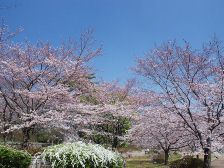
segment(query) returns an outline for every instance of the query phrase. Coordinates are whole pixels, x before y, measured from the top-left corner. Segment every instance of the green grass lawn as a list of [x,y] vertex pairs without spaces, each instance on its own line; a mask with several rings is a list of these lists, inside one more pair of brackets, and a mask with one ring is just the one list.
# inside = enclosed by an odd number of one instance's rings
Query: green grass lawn
[[[166,166],[163,164],[157,164],[150,162],[150,158],[147,154],[146,156],[141,156],[129,158],[126,160],[126,164],[127,168],[168,168],[168,166]],[[173,161],[181,158],[181,155],[179,154],[172,154],[169,159],[169,161]]]
[[140,157],[136,157],[130,158],[126,160],[126,167],[129,168],[167,168],[169,167],[162,164],[156,164],[152,163],[149,161],[149,157],[147,156],[142,156]]

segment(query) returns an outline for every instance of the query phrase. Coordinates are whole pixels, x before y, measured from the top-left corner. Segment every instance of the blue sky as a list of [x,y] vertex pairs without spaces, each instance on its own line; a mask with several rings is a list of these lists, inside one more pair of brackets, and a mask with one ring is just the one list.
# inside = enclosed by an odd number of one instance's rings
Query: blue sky
[[32,42],[40,41],[47,41],[57,45],[64,40],[70,38],[77,38],[81,32],[90,27],[95,30],[95,38],[98,44],[102,44],[103,48],[103,56],[94,60],[93,64],[96,70],[97,76],[107,81],[116,80],[123,82],[134,75],[129,69],[134,66],[137,57],[142,57],[144,53],[154,46],[166,41],[175,39],[180,42],[184,39],[192,43],[194,47],[199,48],[203,42],[208,40],[215,34],[219,39],[224,40],[224,0],[0,0],[1,5],[16,5],[16,7],[12,7],[6,10],[1,8],[0,13],[11,30],[21,27],[25,30],[16,37],[16,41],[22,41],[25,39]]

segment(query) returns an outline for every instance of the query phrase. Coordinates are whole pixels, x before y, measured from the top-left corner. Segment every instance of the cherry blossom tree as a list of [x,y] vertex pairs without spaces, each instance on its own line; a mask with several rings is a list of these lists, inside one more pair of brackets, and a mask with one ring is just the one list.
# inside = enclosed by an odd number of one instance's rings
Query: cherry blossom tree
[[139,59],[135,71],[138,74],[148,81],[152,88],[154,88],[161,97],[161,101],[165,107],[174,109],[173,111],[181,118],[183,122],[199,141],[200,144],[205,153],[204,162],[204,168],[211,168],[211,151],[218,147],[219,142],[223,142],[222,135],[223,135],[223,131],[222,127],[224,119],[223,115],[224,111],[223,90],[224,92],[224,64],[223,45],[215,37],[213,40],[203,46],[201,50],[194,50],[187,41],[183,46],[179,46],[174,42],[168,42],[159,47],[157,47],[145,55],[145,58]]
[[80,101],[80,96],[90,94],[94,88],[91,79],[92,72],[87,63],[93,58],[101,53],[101,49],[92,47],[92,31],[88,31],[81,35],[80,42],[73,45],[63,45],[57,48],[50,45],[40,43],[36,45],[32,45],[27,43],[23,44],[14,44],[5,40],[1,40],[0,53],[0,99],[2,108],[1,109],[1,125],[3,134],[17,130],[22,130],[23,134],[23,146],[26,147],[32,128],[37,125],[41,126],[68,127],[70,121],[79,125],[85,122],[91,114],[89,106]]
[[129,116],[137,106],[132,103],[133,100],[130,95],[134,81],[129,81],[124,87],[120,87],[117,83],[109,83],[101,82],[98,84],[91,81],[93,72],[88,66],[88,62],[101,53],[101,48],[92,49],[92,32],[88,31],[81,35],[80,43],[72,43],[56,48],[48,44],[44,44],[40,43],[36,45],[32,45],[27,43],[23,44],[14,44],[7,40],[2,40],[0,51],[1,55],[0,60],[0,70],[1,68],[0,81],[1,119],[1,131],[4,137],[8,133],[22,129],[24,145],[25,148],[30,137],[31,130],[35,127],[53,127],[66,129],[66,141],[73,141],[78,138],[75,132],[91,123],[91,125],[100,124],[110,121],[104,117],[109,113],[115,117],[120,116]]
[[171,112],[170,113],[170,109],[166,109],[161,106],[152,106],[151,104],[151,106],[147,108],[143,108],[137,125],[133,126],[132,130],[129,132],[130,140],[135,144],[142,147],[152,149],[158,149],[158,147],[164,151],[165,156],[164,160],[164,164],[167,165],[170,151],[174,151],[188,146],[193,140],[192,134],[186,130],[184,125],[183,123],[177,115]]

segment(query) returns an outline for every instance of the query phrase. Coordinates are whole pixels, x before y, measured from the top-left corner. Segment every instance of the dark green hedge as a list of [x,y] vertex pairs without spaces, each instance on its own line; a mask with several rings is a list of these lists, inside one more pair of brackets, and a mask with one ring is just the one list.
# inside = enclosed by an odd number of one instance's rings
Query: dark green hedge
[[30,165],[31,161],[31,157],[28,153],[16,150],[8,147],[2,146],[0,146],[0,168],[26,168]]
[[170,168],[203,168],[203,161],[200,159],[194,158],[190,156],[186,156],[188,157],[185,157],[181,159],[174,161],[170,163]]

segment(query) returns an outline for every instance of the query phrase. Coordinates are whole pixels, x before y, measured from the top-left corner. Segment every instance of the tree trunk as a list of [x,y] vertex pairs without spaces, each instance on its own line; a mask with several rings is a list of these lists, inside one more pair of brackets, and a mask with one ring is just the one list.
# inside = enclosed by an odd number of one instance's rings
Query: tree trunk
[[6,123],[7,122],[6,119],[6,111],[7,105],[5,105],[3,112],[3,123],[4,121],[3,128],[3,138],[4,146],[6,143],[6,139],[7,141],[6,137],[7,139],[6,130],[7,130]]
[[167,165],[168,164],[169,154],[169,150],[166,150],[164,151],[165,155],[165,163],[163,164]]
[[118,139],[116,135],[114,138],[113,136],[112,148],[113,150],[117,148],[118,144]]
[[6,139],[7,141],[6,137],[7,139],[6,133],[3,133],[3,144],[6,145]]
[[22,130],[23,134],[23,138],[22,147],[24,149],[28,147],[28,143],[30,139],[30,133],[31,129],[29,128],[23,128]]
[[207,147],[204,148],[204,164],[203,168],[211,168],[211,138],[207,138],[206,143],[207,141]]

